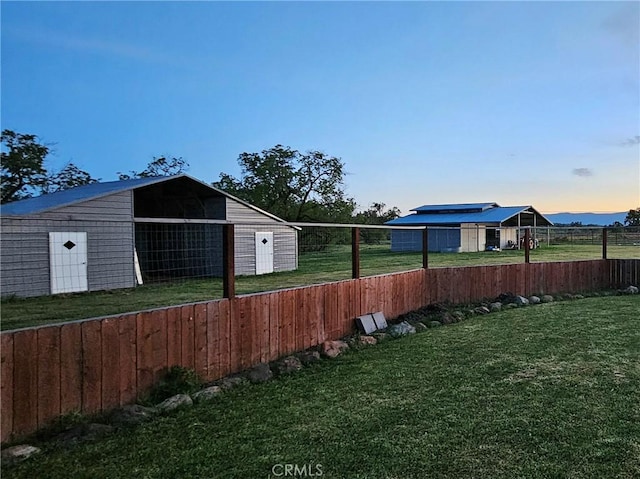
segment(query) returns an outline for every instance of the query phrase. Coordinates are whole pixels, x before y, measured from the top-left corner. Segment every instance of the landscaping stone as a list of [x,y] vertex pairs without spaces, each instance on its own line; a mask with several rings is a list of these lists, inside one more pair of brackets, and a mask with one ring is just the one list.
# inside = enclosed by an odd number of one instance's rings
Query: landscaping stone
[[503,306],[507,309],[512,309],[520,307],[515,303],[509,303]]
[[631,285],[621,291],[624,294],[638,294],[639,291],[638,287]]
[[410,334],[416,334],[416,329],[412,325],[405,321],[390,326],[387,331],[389,335],[395,338],[403,336]]
[[502,303],[500,302],[494,302],[489,305],[489,309],[492,313],[493,312],[501,311],[502,307]]
[[303,351],[297,354],[298,359],[302,362],[303,365],[307,365],[321,360],[320,353],[314,350],[306,350],[308,351]]
[[275,367],[279,375],[285,374],[289,374],[303,369],[303,365],[300,359],[294,356],[289,356],[277,362]]
[[177,394],[167,399],[156,406],[157,409],[162,412],[169,412],[181,407],[193,406],[193,400],[189,395],[185,394]]
[[116,410],[111,414],[110,421],[114,424],[138,424],[149,420],[158,414],[157,409],[136,404],[131,405],[126,405]]
[[198,401],[207,401],[211,400],[221,394],[223,390],[219,385],[213,385],[196,392],[192,396],[193,401],[197,402]]
[[489,314],[490,312],[489,308],[488,308],[484,306],[480,306],[480,307],[475,308],[474,311],[475,314],[481,314],[479,315]]
[[537,304],[541,303],[541,298],[537,296],[533,295],[528,298],[531,305],[532,304]]
[[439,321],[443,324],[451,324],[457,322],[455,317],[451,314],[447,312],[444,312],[440,314],[440,316],[436,318]]
[[541,302],[544,303],[549,303],[554,301],[554,297],[551,295],[543,295],[541,299]]
[[3,465],[11,465],[22,461],[32,456],[41,452],[41,449],[34,446],[24,444],[10,447],[1,451],[1,457]]
[[572,299],[577,300],[586,298],[585,297],[585,296],[581,294],[575,294]]
[[372,336],[379,342],[386,340],[388,336],[387,333],[381,332],[377,332],[372,334]]
[[417,332],[422,332],[427,330],[428,329],[427,327],[424,323],[420,322],[416,322],[415,324],[412,324]]
[[377,344],[377,339],[373,336],[366,335],[364,336],[360,336],[359,340],[359,344],[364,345],[373,345]]
[[430,325],[431,328],[438,327],[442,326],[442,323],[438,321],[432,321],[431,320]]
[[526,298],[522,296],[516,296],[515,303],[519,306],[529,305],[529,300]]
[[517,296],[511,292],[504,292],[506,293],[501,293],[496,299],[497,302],[501,302],[503,305],[508,304],[515,303],[517,300]]
[[91,423],[89,424],[81,424],[73,427],[59,434],[55,437],[55,441],[66,445],[70,445],[97,440],[113,432],[115,428],[110,425],[95,423]]
[[321,347],[321,351],[323,355],[329,358],[334,358],[340,355],[344,351],[349,349],[348,343],[338,340],[333,341],[326,341],[322,343]]
[[232,376],[221,379],[219,383],[222,389],[227,390],[234,388],[245,383],[246,379],[240,376]]
[[246,375],[247,379],[252,383],[260,383],[265,382],[269,380],[273,377],[273,373],[267,363],[260,363],[249,370]]
[[456,311],[455,311],[451,314],[453,318],[454,318],[456,322],[460,322],[465,320],[466,318],[466,314],[465,316],[464,312],[458,310]]

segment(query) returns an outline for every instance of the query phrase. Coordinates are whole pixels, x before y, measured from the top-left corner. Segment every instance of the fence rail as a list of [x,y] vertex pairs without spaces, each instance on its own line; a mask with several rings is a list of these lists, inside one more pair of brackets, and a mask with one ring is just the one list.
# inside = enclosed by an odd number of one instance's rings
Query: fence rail
[[61,415],[75,411],[89,414],[113,408],[133,401],[148,390],[167,368],[176,365],[194,369],[202,379],[210,381],[252,366],[341,337],[353,331],[355,316],[381,310],[389,319],[434,302],[463,303],[496,296],[505,291],[524,294],[583,291],[622,286],[631,282],[638,284],[640,260],[595,260],[587,261],[425,269],[390,274],[165,308],[115,316],[1,333],[1,441],[5,442],[35,431]]

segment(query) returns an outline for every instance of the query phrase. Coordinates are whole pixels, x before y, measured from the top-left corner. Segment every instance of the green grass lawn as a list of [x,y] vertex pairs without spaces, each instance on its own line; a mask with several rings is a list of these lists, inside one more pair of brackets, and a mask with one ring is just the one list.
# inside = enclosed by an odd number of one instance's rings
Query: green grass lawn
[[5,478],[270,478],[274,464],[319,465],[325,478],[570,478],[640,478],[640,295],[592,298],[508,310],[350,352],[334,360],[326,360],[296,374],[259,385],[242,386],[215,399],[133,429],[121,430],[100,442],[61,450],[49,445],[44,455],[2,472]]
[[[198,301],[222,298],[222,281],[218,278],[178,280],[174,283],[150,284],[131,289],[51,296],[23,299],[14,298],[2,300],[0,329],[5,330],[69,320],[88,318]],[[266,291],[347,279],[351,278],[351,265],[350,246],[335,246],[326,251],[299,255],[299,270],[259,276],[243,276],[236,279],[236,289],[238,294]],[[391,253],[388,245],[361,245],[361,276],[366,276],[422,268],[422,257],[420,253]],[[429,267],[442,267],[521,263],[525,260],[523,251],[503,251],[497,252],[463,253],[429,253]],[[541,248],[531,252],[531,261],[565,261],[583,259],[597,259],[601,257],[601,247],[597,245],[564,245]],[[626,246],[620,247],[611,245],[609,249],[609,258],[640,258],[640,246]]]

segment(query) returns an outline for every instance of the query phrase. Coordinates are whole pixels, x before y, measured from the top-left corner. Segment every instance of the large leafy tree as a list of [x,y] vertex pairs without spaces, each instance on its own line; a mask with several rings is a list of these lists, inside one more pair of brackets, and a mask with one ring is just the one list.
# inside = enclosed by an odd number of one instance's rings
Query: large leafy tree
[[100,180],[94,178],[87,172],[82,170],[72,163],[68,163],[63,169],[55,173],[48,175],[47,180],[42,189],[42,193],[51,193],[64,190],[75,187],[97,182]]
[[189,169],[189,164],[180,157],[176,157],[168,158],[164,156],[154,157],[144,170],[138,172],[134,171],[127,173],[118,172],[118,176],[120,180],[125,180],[135,178],[143,178],[161,176],[173,176],[184,172]]
[[220,179],[212,185],[221,189],[286,220],[295,222],[310,221],[315,222],[346,221],[351,218],[355,209],[355,200],[346,196],[344,189],[345,166],[341,159],[318,151],[309,151],[305,153],[281,145],[277,145],[259,153],[243,153],[239,155],[238,162],[241,168],[241,177],[237,178],[225,173],[220,173]]
[[1,202],[5,203],[29,197],[46,185],[47,181],[47,172],[43,162],[49,153],[49,148],[39,142],[36,135],[17,133],[11,130],[5,129],[1,134],[2,151],[0,160],[1,164]]
[[[355,222],[370,225],[382,225],[388,221],[392,220],[399,217],[401,212],[397,207],[387,209],[384,203],[373,202],[367,210],[360,212],[355,215]],[[366,243],[373,244],[371,243],[379,244],[381,241],[390,239],[390,231],[382,229],[361,229],[361,238]]]
[[637,207],[639,208],[629,210],[629,211],[624,221],[625,225],[630,226],[640,226],[640,207]]

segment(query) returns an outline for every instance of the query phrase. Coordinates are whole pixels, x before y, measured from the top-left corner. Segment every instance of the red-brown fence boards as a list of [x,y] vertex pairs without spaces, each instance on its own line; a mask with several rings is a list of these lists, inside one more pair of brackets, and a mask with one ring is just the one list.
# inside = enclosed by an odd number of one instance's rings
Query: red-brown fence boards
[[14,353],[13,344],[14,336],[11,334],[5,334],[0,337],[0,405],[1,409],[0,420],[0,441],[3,442],[10,440],[13,432],[13,405],[14,383]]
[[505,291],[526,295],[585,291],[607,287],[623,287],[638,283],[640,275],[640,260],[597,260],[569,262],[517,264],[499,266],[424,269],[332,283],[179,306],[117,316],[1,333],[1,438],[4,442],[34,431],[59,415],[75,411],[91,413],[131,402],[148,390],[169,367],[176,365],[195,369],[204,380],[211,381],[261,362],[265,362],[320,343],[328,339],[337,339],[354,330],[354,317],[381,310],[389,319],[432,302],[467,302],[494,297]]

